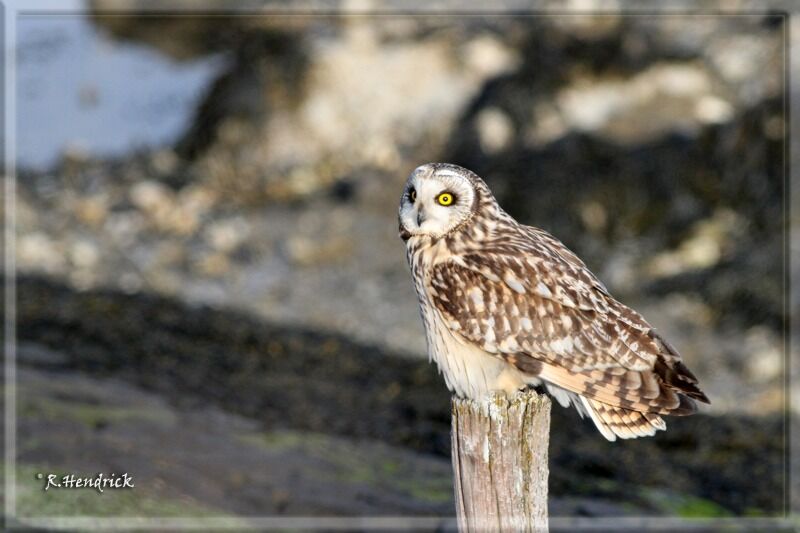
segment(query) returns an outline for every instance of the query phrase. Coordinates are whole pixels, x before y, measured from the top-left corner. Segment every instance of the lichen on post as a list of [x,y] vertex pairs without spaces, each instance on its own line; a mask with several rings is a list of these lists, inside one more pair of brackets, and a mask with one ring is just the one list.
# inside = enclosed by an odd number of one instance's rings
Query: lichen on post
[[502,394],[495,394],[479,402],[455,397],[452,401],[452,423],[451,438],[458,525],[460,531],[547,531],[548,453],[551,400],[530,389],[510,399]]

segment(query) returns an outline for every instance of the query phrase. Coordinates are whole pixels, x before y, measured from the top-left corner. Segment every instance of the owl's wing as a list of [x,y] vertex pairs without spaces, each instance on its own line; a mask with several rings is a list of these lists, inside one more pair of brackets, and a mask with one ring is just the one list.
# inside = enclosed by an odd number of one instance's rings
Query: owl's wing
[[477,253],[459,255],[434,267],[431,283],[432,301],[451,331],[514,365],[524,372],[541,377],[565,389],[615,406],[645,411],[677,414],[695,411],[694,404],[682,395],[708,401],[697,385],[697,380],[682,363],[677,352],[666,343],[638,313],[616,301],[575,255],[565,256],[550,244],[540,246],[540,240],[526,240],[526,247],[512,254],[507,244],[495,247],[489,246]]

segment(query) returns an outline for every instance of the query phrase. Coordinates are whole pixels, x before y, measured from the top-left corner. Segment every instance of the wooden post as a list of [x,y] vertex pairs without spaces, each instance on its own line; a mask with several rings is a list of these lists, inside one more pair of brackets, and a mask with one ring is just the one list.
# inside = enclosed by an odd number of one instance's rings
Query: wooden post
[[503,394],[496,394],[478,402],[454,397],[452,401],[452,421],[451,438],[458,526],[460,532],[491,531],[547,531],[548,457],[550,414],[550,399],[530,389],[509,400]]

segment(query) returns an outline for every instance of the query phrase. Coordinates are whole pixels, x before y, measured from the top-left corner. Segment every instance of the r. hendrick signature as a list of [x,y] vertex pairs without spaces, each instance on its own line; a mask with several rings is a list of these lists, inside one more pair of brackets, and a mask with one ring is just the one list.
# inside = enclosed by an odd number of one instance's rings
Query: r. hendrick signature
[[[133,479],[127,473],[123,473],[120,477],[112,473],[109,477],[100,472],[96,477],[82,477],[71,474],[60,475],[54,474],[46,474],[45,492],[51,489],[63,489],[91,488],[101,493],[106,489],[113,489],[134,488]],[[37,473],[35,478],[40,479],[45,478],[45,474]]]

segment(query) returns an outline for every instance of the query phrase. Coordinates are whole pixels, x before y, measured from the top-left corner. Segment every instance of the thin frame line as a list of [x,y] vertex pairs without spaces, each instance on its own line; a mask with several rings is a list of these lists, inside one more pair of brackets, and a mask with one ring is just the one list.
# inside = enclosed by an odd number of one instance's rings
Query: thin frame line
[[[742,9],[678,7],[674,9],[630,6],[626,6],[623,13],[618,6],[609,6],[588,10],[522,6],[504,8],[475,6],[450,8],[425,5],[421,1],[418,6],[406,7],[381,6],[364,8],[343,6],[317,5],[313,2],[306,2],[304,6],[273,2],[267,5],[238,7],[230,5],[222,7],[209,6],[161,7],[154,3],[133,8],[111,6],[97,9],[94,14],[145,17],[179,16],[204,17],[230,17],[264,15],[306,16],[310,17],[363,15],[368,16],[426,16],[430,15],[463,17],[500,16],[508,17],[525,16],[682,16],[748,16],[789,15],[789,10],[784,6],[761,8],[747,7]],[[85,15],[87,10],[64,8],[34,7],[14,8],[16,15]]]
[[[239,11],[230,13],[209,11],[181,11],[129,12],[123,13],[106,8],[95,11],[98,16],[109,17],[162,18],[176,17],[209,18],[229,18],[263,16],[305,17],[309,18],[326,17],[416,17],[425,16],[471,18],[488,17],[545,17],[582,16],[586,15],[616,17],[706,17],[710,18],[729,17],[779,16],[788,14],[788,12],[771,10],[740,12],[735,13],[707,11],[668,11],[664,12],[650,11],[623,13],[611,11],[585,12],[529,11],[510,11],[506,12],[488,11],[455,12],[427,11],[335,11],[301,12],[274,10],[265,10]],[[84,12],[50,10],[46,11],[30,10],[15,11],[16,16],[36,17],[61,16],[86,16]]]
[[[307,517],[231,517],[185,517],[145,518],[129,516],[106,517],[102,518],[53,516],[40,518],[25,518],[26,524],[36,527],[57,529],[90,528],[140,529],[145,528],[192,529],[203,528],[245,530],[256,529],[291,528],[338,530],[349,530],[354,528],[381,529],[421,529],[442,528],[449,530],[457,528],[456,517],[380,516],[350,517],[333,516]],[[641,517],[620,516],[616,517],[557,517],[549,517],[549,525],[551,529],[592,531],[591,530],[640,530],[650,528],[659,529],[704,530],[722,528],[729,530],[741,527],[746,531],[761,529],[787,528],[793,531],[797,523],[789,519],[778,517],[725,517],[721,518]]]
[[792,355],[791,326],[792,307],[791,286],[791,184],[792,176],[791,153],[791,128],[792,118],[791,89],[793,74],[791,67],[791,46],[792,42],[791,25],[791,17],[785,12],[784,18],[783,111],[784,118],[782,132],[783,143],[784,199],[783,211],[784,221],[784,255],[783,270],[784,320],[783,324],[784,342],[784,427],[785,449],[784,516],[788,518],[792,513],[792,444],[793,440],[791,420],[792,412]]
[[783,205],[783,213],[784,219],[783,236],[784,244],[783,249],[784,259],[782,263],[783,305],[783,334],[784,352],[783,399],[784,403],[783,438],[784,451],[783,458],[784,481],[783,486],[783,511],[784,517],[789,517],[790,509],[790,458],[791,448],[790,425],[791,412],[790,393],[789,320],[789,256],[788,243],[790,219],[788,207],[789,191],[789,170],[788,166],[786,124],[790,118],[787,95],[789,90],[787,71],[789,55],[789,17],[784,14],[783,21],[783,51],[784,49],[782,80],[783,95],[782,99],[783,125],[782,131]]
[[[16,101],[16,45],[5,47],[5,96],[4,100],[5,138],[5,214],[4,250],[5,260],[4,305],[5,303],[4,340],[5,359],[4,363],[5,407],[4,411],[5,421],[4,427],[5,463],[5,515],[12,518],[16,516],[16,433],[17,429],[16,408],[16,270],[15,242],[16,232]],[[4,34],[4,43],[16,43],[16,16],[13,11],[3,4]]]

